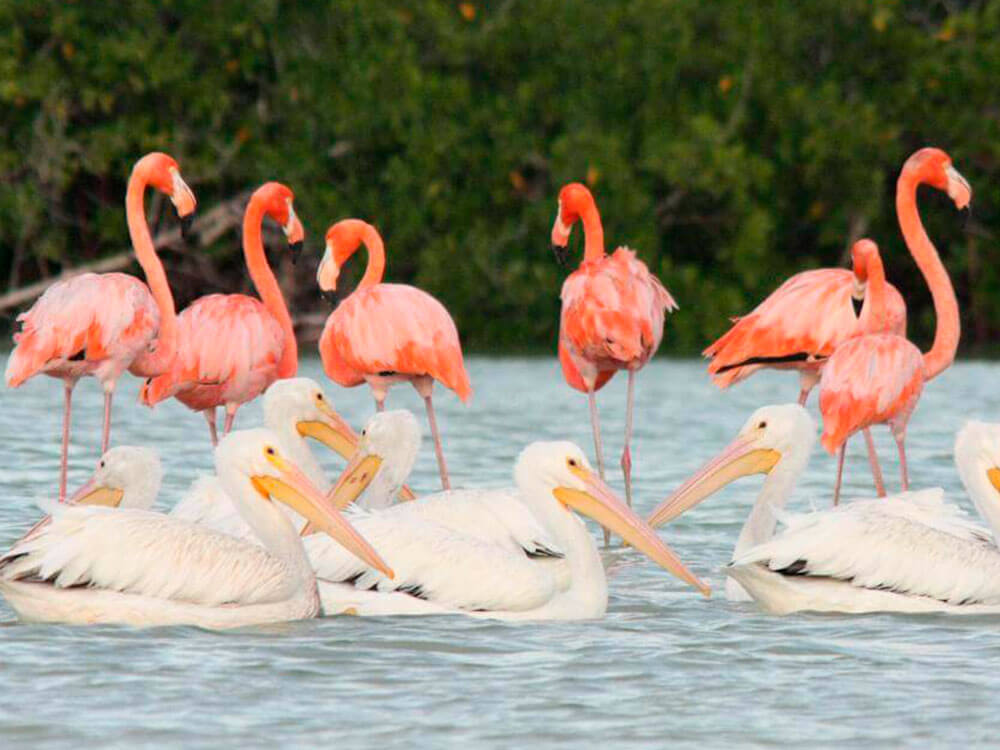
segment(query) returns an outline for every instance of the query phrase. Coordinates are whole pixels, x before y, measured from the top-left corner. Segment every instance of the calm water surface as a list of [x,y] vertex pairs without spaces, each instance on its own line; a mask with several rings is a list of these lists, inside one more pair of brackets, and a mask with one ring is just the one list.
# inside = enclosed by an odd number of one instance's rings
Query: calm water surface
[[[996,743],[1000,688],[1000,621],[904,616],[767,616],[718,596],[707,601],[631,551],[613,550],[606,554],[612,596],[603,621],[565,624],[502,624],[454,618],[386,619],[333,618],[219,634],[192,628],[136,630],[114,627],[73,628],[14,624],[10,609],[0,603],[0,659],[4,698],[0,703],[0,746],[41,748],[118,747],[316,747],[580,747],[607,743],[637,747],[782,746],[808,739],[810,745],[855,743],[916,746]],[[439,411],[452,478],[459,487],[508,484],[513,460],[527,441],[569,437],[591,452],[585,397],[566,388],[552,360],[473,358],[469,364],[476,393],[468,408],[442,392]],[[760,375],[729,394],[714,391],[698,362],[659,360],[647,367],[638,380],[635,467],[636,504],[645,512],[734,435],[755,406],[792,399],[798,391],[791,374]],[[62,385],[40,378],[16,391],[0,389],[0,421],[5,468],[0,471],[0,545],[7,547],[39,514],[34,501],[55,489]],[[930,384],[911,424],[909,444],[914,487],[942,486],[967,505],[951,460],[953,435],[965,418],[1000,419],[999,366],[966,362]],[[113,443],[157,445],[168,470],[160,505],[168,508],[198,472],[210,466],[207,431],[201,418],[170,402],[151,412],[136,405],[137,381],[124,382],[115,409]],[[662,532],[687,562],[722,594],[723,566],[761,482],[748,477],[707,502]],[[91,381],[76,389],[70,487],[84,481],[96,459],[101,412],[98,388]],[[616,468],[623,425],[624,379],[613,381],[600,395],[607,450]],[[829,497],[835,463],[817,452],[791,506],[804,509]],[[330,387],[328,391],[342,414],[358,425],[373,411],[367,390]],[[848,455],[848,494],[867,492],[866,463],[860,443]],[[437,481],[433,450],[425,443],[412,485],[419,493],[433,490]],[[888,479],[899,486],[891,441],[883,429],[878,436]],[[400,387],[390,395],[389,406],[422,409],[413,391]],[[259,404],[241,411],[238,427],[258,424]],[[322,380],[318,362],[307,361],[302,372]]]

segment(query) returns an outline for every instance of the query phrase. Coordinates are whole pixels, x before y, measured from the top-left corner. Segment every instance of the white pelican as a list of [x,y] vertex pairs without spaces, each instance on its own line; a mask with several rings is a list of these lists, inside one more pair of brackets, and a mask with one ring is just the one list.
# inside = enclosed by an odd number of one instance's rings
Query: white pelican
[[81,624],[115,623],[139,626],[183,624],[222,628],[314,617],[321,611],[315,579],[296,529],[273,500],[287,504],[375,568],[392,577],[392,573],[379,556],[279,449],[277,436],[266,430],[250,430],[230,433],[216,448],[216,469],[226,491],[259,539],[259,546],[162,514],[131,508],[114,508],[85,504],[125,498],[126,488],[110,486],[96,475],[88,493],[78,493],[77,504],[57,506],[50,521],[19,542],[0,559],[0,592],[23,621]]
[[[673,518],[741,476],[754,473],[767,473],[763,488],[742,531],[727,572],[727,595],[732,599],[752,599],[769,612],[780,614],[798,611],[848,612],[940,612],[969,614],[1000,613],[1000,556],[995,537],[1000,530],[1000,425],[969,424],[957,435],[955,456],[960,475],[979,512],[991,523],[993,533],[971,522],[958,507],[945,501],[941,488],[899,494],[880,499],[860,500],[833,509],[804,514],[786,513],[782,509],[806,465],[814,441],[816,425],[802,406],[790,405],[762,407],[747,421],[736,440],[676,491],[649,517],[655,526]],[[776,520],[781,520],[787,528],[775,536]]]
[[[321,467],[313,455],[305,438],[316,439],[346,459],[355,454],[358,437],[342,417],[335,411],[319,385],[312,379],[299,377],[279,380],[270,386],[263,398],[264,424],[277,435],[278,444],[286,456],[297,465],[314,485],[325,488],[329,485]],[[228,498],[218,478],[214,475],[198,477],[172,511],[170,515],[245,539],[256,538]],[[403,486],[400,493],[405,498],[412,498],[412,493]]]
[[[503,619],[580,619],[601,617],[607,609],[607,586],[603,564],[592,536],[572,509],[593,518],[678,577],[699,588],[707,597],[709,590],[593,472],[582,451],[570,442],[537,442],[523,449],[514,471],[518,494],[506,493],[509,509],[517,514],[527,509],[561,553],[560,557],[532,555],[502,527],[504,506],[500,501],[463,507],[462,492],[452,492],[439,504],[473,526],[466,534],[422,514],[421,505],[437,500],[434,496],[376,511],[346,510],[350,522],[375,544],[397,575],[392,581],[349,557],[317,535],[306,538],[306,547],[317,573],[324,610],[330,614],[344,612],[361,615],[456,613]],[[341,508],[373,481],[385,460],[363,436],[359,453],[336,486],[331,500]]]

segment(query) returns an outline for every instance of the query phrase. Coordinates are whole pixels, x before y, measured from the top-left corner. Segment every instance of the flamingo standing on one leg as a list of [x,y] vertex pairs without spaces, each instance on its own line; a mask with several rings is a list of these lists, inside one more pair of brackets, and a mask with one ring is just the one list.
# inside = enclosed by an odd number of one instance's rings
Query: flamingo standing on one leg
[[136,161],[129,179],[126,198],[127,223],[135,255],[149,284],[124,273],[85,273],[53,284],[30,309],[17,317],[23,328],[14,337],[16,345],[7,363],[6,380],[8,387],[16,387],[40,372],[64,380],[64,404],[59,499],[65,501],[72,392],[80,377],[93,376],[100,380],[104,391],[104,416],[102,436],[102,454],[109,444],[112,397],[117,380],[126,369],[145,378],[168,369],[175,355],[176,317],[173,299],[162,264],[156,254],[145,217],[143,202],[146,186],[152,186],[170,198],[182,220],[188,220],[197,205],[193,194],[180,175],[176,160],[165,154],[153,152]]
[[930,289],[937,319],[934,341],[930,350],[924,354],[904,336],[893,333],[871,333],[848,341],[839,347],[825,364],[820,382],[820,409],[824,419],[823,446],[832,453],[840,449],[851,434],[875,424],[888,423],[899,450],[902,490],[908,490],[908,476],[905,452],[905,434],[910,415],[915,407],[925,383],[952,365],[960,338],[960,325],[958,304],[949,276],[921,222],[916,202],[917,187],[924,183],[946,192],[960,211],[970,204],[971,192],[969,184],[953,167],[950,157],[940,149],[924,148],[911,155],[904,165],[897,183],[896,205],[901,229],[907,244]]
[[369,255],[366,271],[358,286],[328,317],[318,346],[325,371],[330,378],[342,386],[351,387],[367,382],[372,389],[378,412],[383,409],[388,389],[393,383],[410,381],[424,401],[437,457],[443,489],[450,489],[450,483],[432,402],[433,382],[437,380],[455,392],[464,403],[473,392],[464,364],[458,333],[453,320],[443,305],[426,292],[408,285],[382,283],[385,263],[384,243],[373,225],[357,219],[345,219],[331,226],[326,234],[326,250],[317,272],[318,284],[326,293],[335,289],[341,267],[363,242]]
[[263,217],[269,216],[281,225],[294,254],[300,250],[304,237],[303,227],[294,210],[292,190],[280,183],[270,182],[256,189],[248,204],[243,221],[243,248],[248,271],[261,299],[241,294],[214,294],[199,298],[178,316],[178,352],[172,367],[164,374],[147,381],[141,395],[142,402],[150,406],[172,396],[193,410],[203,412],[208,422],[213,445],[217,444],[216,407],[225,406],[224,434],[230,433],[237,408],[260,395],[275,380],[294,376],[297,371],[297,347],[291,318],[278,283],[268,264],[261,237]]
[[559,207],[552,233],[553,248],[558,258],[563,261],[572,226],[582,220],[585,239],[585,255],[580,267],[566,278],[561,293],[562,304],[559,341],[559,356],[565,379],[570,386],[588,394],[592,427],[599,473],[604,477],[604,463],[595,393],[619,370],[628,370],[626,425],[621,465],[624,474],[627,503],[631,506],[631,439],[635,373],[645,365],[657,350],[662,338],[665,313],[677,309],[677,304],[662,284],[632,250],[621,246],[610,256],[605,254],[601,220],[592,193],[581,183],[569,183],[559,193]]

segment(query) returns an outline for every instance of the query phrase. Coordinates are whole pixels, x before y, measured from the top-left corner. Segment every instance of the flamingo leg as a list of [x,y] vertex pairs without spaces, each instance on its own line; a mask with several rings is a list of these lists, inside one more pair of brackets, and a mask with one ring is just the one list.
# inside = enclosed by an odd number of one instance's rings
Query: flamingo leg
[[[604,466],[602,446],[599,421],[595,393],[591,385],[588,389],[588,397],[593,436],[595,445],[595,451],[599,474],[602,479],[604,478]],[[605,546],[610,545],[610,532],[603,530]]]
[[630,444],[633,425],[634,385],[635,371],[630,369],[628,373],[626,416],[625,434],[623,452],[621,458],[621,465],[624,476],[626,499],[629,507],[632,507],[631,476],[632,462],[630,448]]
[[232,429],[238,405],[233,405],[227,404],[226,409],[226,414],[224,422],[223,434],[228,435]]
[[218,445],[218,437],[216,419],[216,407],[212,407],[202,411],[208,424],[210,432],[210,436],[213,447]]
[[433,379],[425,375],[414,379],[413,384],[418,393],[424,399],[428,421],[433,439],[443,490],[450,490],[450,482],[435,414],[432,401]]
[[811,371],[800,371],[800,392],[798,402],[800,406],[805,406],[811,391],[817,384],[819,380],[819,374]]
[[62,435],[59,493],[58,498],[60,503],[65,502],[66,498],[68,466],[68,454],[70,431],[72,393],[76,382],[72,379],[65,379],[64,384],[64,409]]
[[385,408],[385,396],[383,395],[380,399],[377,395],[375,398],[376,408],[376,412],[383,412]]
[[880,497],[885,497],[886,493],[882,474],[871,433],[869,428],[864,428],[863,432],[865,439],[874,480],[877,494]]
[[102,456],[108,449],[110,438],[111,416],[111,411],[114,386],[113,383],[105,390],[104,399],[104,416],[102,436],[101,453]]
[[835,485],[833,499],[833,505],[835,506],[839,505],[839,500],[842,483],[842,479],[846,452],[846,446],[847,440],[841,446],[838,452],[838,465]]
[[905,435],[894,435],[897,445],[900,459],[901,481],[901,488],[903,492],[908,491],[909,484],[905,448]]

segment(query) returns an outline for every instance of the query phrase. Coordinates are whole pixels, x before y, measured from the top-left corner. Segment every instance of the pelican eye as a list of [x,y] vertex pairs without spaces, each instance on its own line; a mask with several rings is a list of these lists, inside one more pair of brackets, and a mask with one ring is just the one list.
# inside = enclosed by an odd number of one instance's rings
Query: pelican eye
[[572,458],[567,458],[567,462],[570,467],[577,467],[578,463],[576,459]]
[[102,459],[99,463],[99,468],[103,469],[104,467],[105,469],[106,464],[105,460]]
[[265,453],[270,456],[274,456],[275,454],[275,450],[273,447],[269,446],[265,448]]
[[361,431],[361,436],[364,437],[367,435],[367,430],[366,428]]
[[321,393],[317,393],[316,396],[316,400],[319,401],[324,401],[324,395]]
[[758,425],[758,429],[765,429],[767,426],[767,422],[765,421],[761,421]]

